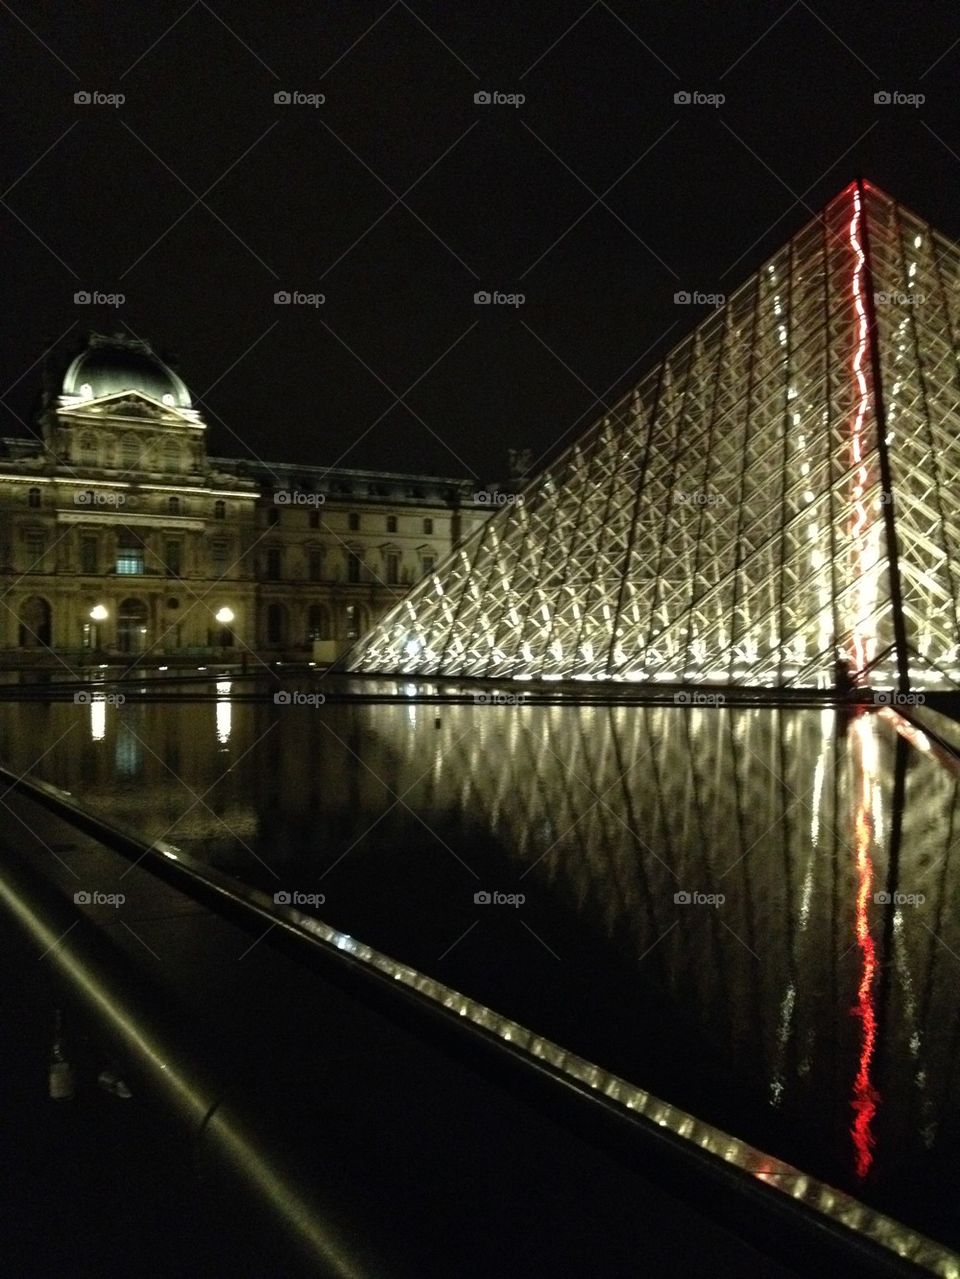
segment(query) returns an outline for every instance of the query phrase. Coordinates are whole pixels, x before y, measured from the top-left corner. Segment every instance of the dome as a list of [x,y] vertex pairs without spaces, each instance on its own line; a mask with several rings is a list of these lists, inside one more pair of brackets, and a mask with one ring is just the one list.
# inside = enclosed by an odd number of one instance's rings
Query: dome
[[191,398],[186,385],[154,352],[146,342],[120,335],[109,337],[91,333],[88,347],[73,360],[64,376],[62,395],[83,400],[94,399],[126,391],[138,391],[154,400],[171,407],[191,408]]

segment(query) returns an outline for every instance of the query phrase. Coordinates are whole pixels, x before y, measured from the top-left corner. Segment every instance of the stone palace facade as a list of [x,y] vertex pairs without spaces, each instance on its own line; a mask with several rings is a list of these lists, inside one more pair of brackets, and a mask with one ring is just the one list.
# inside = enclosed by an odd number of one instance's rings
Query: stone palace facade
[[207,457],[205,424],[181,378],[142,340],[94,335],[66,371],[59,394],[45,396],[37,439],[5,438],[0,449],[0,656],[27,663],[103,660],[260,656],[326,662],[341,654],[490,513],[471,480]]

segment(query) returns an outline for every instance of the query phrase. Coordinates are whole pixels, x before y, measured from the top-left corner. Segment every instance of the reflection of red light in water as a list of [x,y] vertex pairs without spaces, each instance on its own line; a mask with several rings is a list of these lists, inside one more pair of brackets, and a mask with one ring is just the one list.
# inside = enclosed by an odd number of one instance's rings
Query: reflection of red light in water
[[857,344],[852,363],[858,397],[857,408],[851,434],[851,461],[856,469],[852,495],[853,512],[850,529],[855,551],[854,571],[859,582],[858,600],[855,609],[853,636],[854,670],[863,671],[872,656],[868,639],[860,628],[868,621],[870,610],[867,583],[871,565],[867,544],[868,513],[864,502],[868,473],[864,460],[864,427],[869,404],[868,386],[864,367],[868,343],[868,325],[863,296],[865,257],[860,241],[861,203],[859,190],[853,189],[853,212],[849,228],[849,239],[856,258],[852,281],[852,295],[858,319]]
[[856,760],[860,789],[855,817],[855,839],[857,882],[856,911],[856,938],[861,958],[862,969],[853,1013],[860,1018],[862,1027],[858,1072],[855,1079],[852,1105],[855,1115],[851,1130],[855,1151],[856,1175],[863,1179],[872,1165],[874,1138],[871,1128],[880,1096],[871,1083],[870,1072],[876,1044],[876,1013],[873,1002],[873,988],[877,966],[875,946],[869,930],[868,912],[873,880],[873,865],[871,857],[873,838],[872,809],[876,775],[870,748],[875,745],[872,722],[868,717],[862,717],[855,726]]

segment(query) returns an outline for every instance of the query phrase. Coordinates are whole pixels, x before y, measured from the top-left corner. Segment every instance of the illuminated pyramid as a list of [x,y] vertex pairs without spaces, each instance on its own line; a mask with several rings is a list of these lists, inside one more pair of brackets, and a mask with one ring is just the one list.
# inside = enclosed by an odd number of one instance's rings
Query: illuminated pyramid
[[564,679],[823,687],[832,684],[838,648],[865,684],[931,686],[960,679],[958,599],[960,588],[960,374],[960,249],[873,186],[857,182],[846,189],[645,377],[638,387],[524,489],[522,504],[505,505],[426,578],[348,653],[344,666],[352,671],[481,678]]

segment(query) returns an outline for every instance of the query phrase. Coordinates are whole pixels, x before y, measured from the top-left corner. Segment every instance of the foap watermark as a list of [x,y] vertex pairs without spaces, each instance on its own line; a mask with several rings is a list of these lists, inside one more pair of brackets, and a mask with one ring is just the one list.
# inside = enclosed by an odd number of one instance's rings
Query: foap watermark
[[926,699],[923,693],[878,690],[873,692],[873,704],[880,706],[920,706],[925,704]]
[[126,504],[127,499],[124,493],[113,490],[98,490],[92,489],[75,492],[73,498],[74,504],[79,506],[96,507],[120,507]]
[[911,306],[924,304],[927,300],[926,295],[918,292],[892,292],[877,291],[873,294],[875,305]]
[[675,305],[709,305],[719,308],[726,304],[726,295],[722,293],[680,290],[675,293],[673,299]]
[[673,96],[674,103],[678,105],[696,105],[718,107],[725,103],[727,97],[722,93],[706,93],[696,90],[694,91],[676,91]]
[[675,490],[672,495],[674,505],[685,505],[703,507],[725,505],[726,499],[722,494],[710,491],[699,490],[693,491]]
[[926,900],[925,893],[906,893],[899,891],[892,893],[881,891],[874,894],[874,902],[879,905],[886,905],[901,906],[905,905],[914,906],[924,904]]
[[274,104],[281,105],[308,106],[315,108],[325,104],[326,96],[321,93],[307,93],[300,91],[279,90],[274,92],[273,97]]
[[325,904],[326,898],[323,893],[306,893],[298,891],[279,890],[272,895],[274,903],[280,905],[305,906],[321,906]]
[[74,104],[81,105],[108,106],[116,109],[123,105],[127,97],[121,93],[107,93],[97,90],[89,91],[79,90],[74,93],[73,98]]
[[673,699],[674,705],[701,706],[722,706],[727,702],[724,694],[717,692],[707,692],[700,690],[691,690],[674,693]]
[[72,698],[76,705],[91,705],[95,703],[103,703],[114,707],[122,706],[127,700],[125,695],[121,693],[105,693],[85,691],[77,691]]
[[313,507],[325,504],[325,496],[319,493],[297,490],[276,490],[273,495],[274,505],[281,505]]
[[316,309],[324,305],[326,300],[324,293],[280,290],[274,293],[273,302],[277,305],[306,306]]
[[875,105],[900,105],[911,106],[915,108],[925,104],[926,96],[921,93],[906,93],[899,90],[882,90],[874,92],[873,99]]
[[318,707],[323,705],[326,700],[325,695],[321,693],[296,690],[274,692],[273,701],[275,705],[304,706]]
[[477,890],[472,897],[475,904],[488,905],[503,905],[517,908],[525,903],[526,899],[525,895],[521,893],[507,893],[495,890]]
[[508,293],[497,291],[478,290],[474,293],[473,300],[476,305],[508,306],[517,309],[527,301],[524,293]]
[[489,692],[473,692],[473,705],[517,706],[525,705],[527,694],[521,693],[493,691]]
[[482,90],[474,93],[473,98],[474,103],[478,105],[502,105],[516,108],[526,103],[526,96],[521,93],[507,93],[495,90],[487,91]]
[[121,893],[106,893],[96,890],[78,890],[73,895],[73,902],[78,905],[108,905],[117,908],[125,903],[126,897]]
[[725,895],[721,893],[707,893],[696,891],[681,890],[674,893],[673,898],[674,903],[680,905],[690,905],[719,907],[725,903]]
[[515,505],[522,506],[524,502],[523,495],[503,492],[499,490],[476,490],[473,495],[473,501],[480,503],[495,506]]
[[116,308],[122,307],[127,299],[124,293],[108,293],[95,290],[79,290],[74,293],[73,301],[75,305],[82,305],[105,306]]

